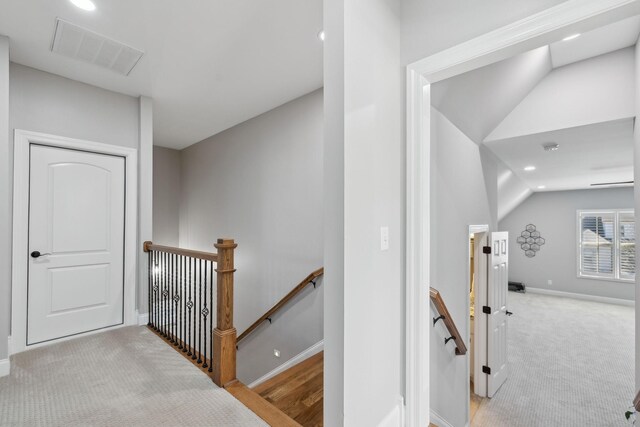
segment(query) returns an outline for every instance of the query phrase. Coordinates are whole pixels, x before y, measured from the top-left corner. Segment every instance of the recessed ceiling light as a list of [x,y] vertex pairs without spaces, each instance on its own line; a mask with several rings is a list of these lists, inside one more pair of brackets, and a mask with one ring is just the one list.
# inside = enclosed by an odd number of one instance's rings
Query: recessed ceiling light
[[70,0],[72,4],[81,9],[88,11],[92,11],[96,9],[96,7],[94,3],[90,0]]
[[323,30],[318,33],[318,38],[322,41],[326,40],[325,39],[325,34],[324,30]]
[[577,33],[564,38],[562,41],[567,41],[575,39],[579,37],[580,37],[581,34],[579,33]]
[[534,166],[527,166],[523,169],[526,171],[532,171],[536,170],[536,167]]
[[537,189],[541,190],[546,188],[546,186],[544,185],[540,185],[536,187],[538,188]]

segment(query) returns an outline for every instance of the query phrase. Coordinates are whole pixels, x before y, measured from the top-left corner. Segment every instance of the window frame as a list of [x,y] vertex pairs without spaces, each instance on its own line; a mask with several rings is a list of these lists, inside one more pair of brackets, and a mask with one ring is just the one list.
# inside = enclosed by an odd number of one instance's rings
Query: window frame
[[[576,250],[577,278],[604,281],[611,281],[621,283],[630,283],[635,284],[635,275],[631,278],[621,277],[620,268],[620,221],[619,219],[621,214],[630,214],[635,217],[635,210],[632,208],[624,209],[580,209],[576,211]],[[614,238],[613,265],[613,275],[586,273],[582,273],[582,217],[591,215],[595,216],[608,214],[613,217]]]

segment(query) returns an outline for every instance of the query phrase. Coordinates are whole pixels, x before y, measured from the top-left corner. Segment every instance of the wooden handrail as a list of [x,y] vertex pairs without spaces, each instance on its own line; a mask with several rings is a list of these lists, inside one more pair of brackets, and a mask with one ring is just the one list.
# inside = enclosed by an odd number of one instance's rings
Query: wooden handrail
[[439,291],[431,287],[430,290],[430,297],[449,332],[455,341],[456,345],[456,349],[455,351],[456,355],[466,355],[467,349],[461,336],[449,312]]
[[640,412],[640,391],[637,392],[639,393],[637,393],[633,403],[634,403],[634,407],[636,410],[636,411]]
[[324,268],[320,268],[310,274],[291,291],[268,311],[241,334],[238,336],[236,344],[238,343],[256,329],[261,324],[266,320],[270,319],[272,315],[278,311],[288,302],[304,289],[308,284],[313,283],[316,279],[324,274]]
[[205,260],[216,262],[218,261],[218,254],[174,247],[153,244],[153,243],[147,240],[144,244],[144,252],[156,251],[174,254]]

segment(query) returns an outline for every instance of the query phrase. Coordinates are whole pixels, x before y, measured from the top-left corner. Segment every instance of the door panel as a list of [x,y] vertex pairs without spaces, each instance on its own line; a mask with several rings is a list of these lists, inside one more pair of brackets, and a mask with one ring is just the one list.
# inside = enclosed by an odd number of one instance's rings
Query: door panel
[[508,280],[508,232],[503,232],[491,233],[492,252],[489,256],[489,274],[487,300],[488,305],[491,309],[491,314],[488,315],[487,327],[488,331],[487,361],[492,373],[488,374],[487,390],[487,396],[492,397],[506,380],[508,375],[507,342],[508,319],[507,312]]
[[109,251],[110,241],[110,223],[112,212],[109,207],[111,203],[111,192],[112,172],[95,165],[64,162],[49,165],[49,180],[51,188],[47,208],[50,212],[51,249],[58,254],[69,252],[76,253],[96,251]]
[[29,258],[27,345],[50,340],[123,323],[123,280],[125,184],[125,160],[120,157],[31,144],[30,151],[29,229],[29,252],[39,251],[43,256]]

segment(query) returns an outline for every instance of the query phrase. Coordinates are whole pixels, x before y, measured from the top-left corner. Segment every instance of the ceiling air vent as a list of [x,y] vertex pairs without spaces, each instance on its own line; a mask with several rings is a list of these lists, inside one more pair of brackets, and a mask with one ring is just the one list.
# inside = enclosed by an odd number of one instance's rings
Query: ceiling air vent
[[123,44],[58,18],[56,22],[56,27],[51,51],[103,67],[124,75],[129,74],[143,55],[142,51]]

